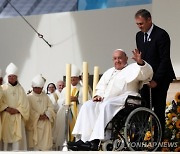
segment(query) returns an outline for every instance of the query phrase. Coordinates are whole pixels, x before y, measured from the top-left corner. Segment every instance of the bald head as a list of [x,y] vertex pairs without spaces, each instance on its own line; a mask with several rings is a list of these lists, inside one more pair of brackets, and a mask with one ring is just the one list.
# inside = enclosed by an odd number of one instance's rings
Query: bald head
[[128,57],[127,56],[125,52],[121,49],[116,49],[113,53],[113,59],[114,67],[118,70],[120,70],[124,68],[127,64]]

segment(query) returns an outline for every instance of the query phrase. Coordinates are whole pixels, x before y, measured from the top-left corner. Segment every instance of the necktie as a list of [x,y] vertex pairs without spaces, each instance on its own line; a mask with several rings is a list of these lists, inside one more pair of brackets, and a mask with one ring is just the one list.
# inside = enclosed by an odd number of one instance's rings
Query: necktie
[[146,33],[144,33],[145,38],[144,36],[145,40],[143,41],[146,43],[148,40],[148,34]]

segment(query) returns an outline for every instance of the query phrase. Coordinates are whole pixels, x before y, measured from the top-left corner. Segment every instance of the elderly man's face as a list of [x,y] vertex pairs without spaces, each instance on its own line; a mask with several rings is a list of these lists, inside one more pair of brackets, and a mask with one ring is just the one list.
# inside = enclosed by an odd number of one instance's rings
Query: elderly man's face
[[120,70],[124,68],[125,66],[126,64],[127,66],[127,62],[128,58],[125,53],[119,50],[115,50],[117,51],[114,51],[113,55],[113,59],[114,67],[118,70]]
[[151,18],[146,19],[141,16],[139,16],[135,18],[135,21],[139,29],[143,32],[148,32],[148,31],[152,25],[152,21]]
[[8,82],[11,84],[15,84],[17,81],[17,76],[12,74],[13,75],[8,75]]
[[63,81],[59,81],[57,84],[57,89],[61,92],[64,87],[65,87],[65,83]]
[[75,86],[79,83],[80,79],[81,78],[77,77],[73,76],[75,77],[71,77],[71,83],[74,87]]

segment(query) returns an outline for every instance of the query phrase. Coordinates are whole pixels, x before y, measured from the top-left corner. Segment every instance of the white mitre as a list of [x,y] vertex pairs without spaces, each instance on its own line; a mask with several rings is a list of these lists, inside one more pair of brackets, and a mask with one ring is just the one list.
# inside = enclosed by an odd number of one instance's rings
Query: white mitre
[[80,70],[76,65],[72,64],[71,67],[71,77],[79,77],[80,75]]
[[18,70],[17,66],[13,63],[11,63],[7,66],[6,70],[6,74],[7,76],[10,75],[14,75],[18,76]]
[[44,76],[43,78],[41,74],[40,74],[38,75],[37,75],[33,78],[32,83],[32,87],[38,87],[43,88],[45,83],[45,81]]

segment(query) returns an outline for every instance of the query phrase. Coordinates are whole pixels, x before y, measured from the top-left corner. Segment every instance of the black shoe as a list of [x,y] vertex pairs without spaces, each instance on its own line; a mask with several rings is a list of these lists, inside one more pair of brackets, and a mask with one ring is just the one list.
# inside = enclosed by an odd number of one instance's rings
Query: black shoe
[[80,145],[84,143],[82,140],[78,140],[77,142],[69,142],[67,143],[69,147],[70,146],[76,146]]
[[68,149],[69,149],[73,151],[79,151],[79,145],[83,144],[85,143],[81,140],[76,141],[78,142],[70,142],[66,143],[68,144]]
[[68,146],[68,150],[69,149],[73,151],[79,151],[79,150],[78,146]]
[[99,140],[94,140],[92,141],[88,141],[78,146],[80,152],[81,151],[98,151],[99,149]]
[[91,151],[98,151],[99,150],[99,146],[100,140],[96,139],[92,141],[91,142],[91,149],[90,147]]

